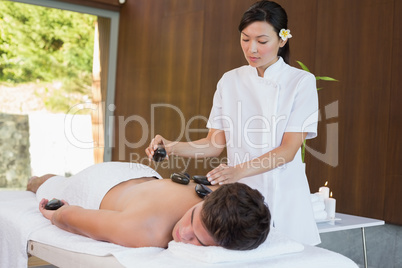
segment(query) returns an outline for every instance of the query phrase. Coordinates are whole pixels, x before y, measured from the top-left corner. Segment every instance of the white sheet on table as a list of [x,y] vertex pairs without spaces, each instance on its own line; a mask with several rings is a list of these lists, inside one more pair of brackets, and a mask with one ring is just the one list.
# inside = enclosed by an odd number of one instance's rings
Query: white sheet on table
[[1,191],[0,194],[0,267],[27,267],[27,262],[28,258],[26,250],[28,236],[34,231],[49,225],[49,221],[42,216],[38,209],[38,205],[36,201],[35,196],[32,192],[18,191]]
[[[51,225],[32,233],[29,237],[29,239],[38,242],[48,245],[64,249],[69,251],[82,253],[94,255],[99,256],[106,256],[111,255],[117,252],[122,252],[132,248],[124,247],[116,244],[105,242],[99,241],[86,237],[68,232],[60,229],[53,225]],[[153,254],[164,250],[163,248],[151,247],[143,247],[145,248],[132,249],[142,254],[149,253]]]

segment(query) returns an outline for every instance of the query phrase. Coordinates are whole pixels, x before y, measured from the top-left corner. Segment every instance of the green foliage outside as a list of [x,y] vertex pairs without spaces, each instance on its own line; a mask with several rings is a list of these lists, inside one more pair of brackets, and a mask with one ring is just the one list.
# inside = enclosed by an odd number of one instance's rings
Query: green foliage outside
[[70,96],[76,94],[90,95],[92,79],[92,66],[94,35],[94,24],[96,20],[96,16],[61,10],[5,1],[0,1],[0,83],[14,84],[19,83],[47,83],[57,81],[62,83],[62,88],[55,94],[47,94],[45,102],[48,109],[55,111],[68,110]]

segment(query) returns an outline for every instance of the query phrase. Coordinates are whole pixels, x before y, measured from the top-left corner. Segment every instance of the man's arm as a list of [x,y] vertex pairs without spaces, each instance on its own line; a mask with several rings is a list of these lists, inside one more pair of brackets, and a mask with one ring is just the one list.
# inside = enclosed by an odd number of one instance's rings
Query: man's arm
[[[141,217],[135,219],[128,217],[125,212],[106,210],[93,210],[87,209],[77,206],[63,206],[54,212],[50,219],[53,224],[64,230],[77,234],[89,237],[97,240],[110,242],[124,246],[131,247],[138,247],[151,246],[153,239],[152,234],[140,226],[143,226]],[[44,208],[40,206],[41,212]]]

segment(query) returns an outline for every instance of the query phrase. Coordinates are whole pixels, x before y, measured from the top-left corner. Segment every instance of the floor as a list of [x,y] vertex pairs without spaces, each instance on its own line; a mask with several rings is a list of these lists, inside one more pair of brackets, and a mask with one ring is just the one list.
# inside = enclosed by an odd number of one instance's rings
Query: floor
[[[386,225],[366,228],[365,227],[368,265],[369,268],[402,268],[402,226],[387,224]],[[339,253],[355,261],[360,267],[364,267],[364,259],[362,243],[361,229],[350,230],[321,234],[322,243],[319,246]]]
[[54,266],[34,256],[30,256],[28,260],[28,267],[45,268],[54,268],[57,266]]

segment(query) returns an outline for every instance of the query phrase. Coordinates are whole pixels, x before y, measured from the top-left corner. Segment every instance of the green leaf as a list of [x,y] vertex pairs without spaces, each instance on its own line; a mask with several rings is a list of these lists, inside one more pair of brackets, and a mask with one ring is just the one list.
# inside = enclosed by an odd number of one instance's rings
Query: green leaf
[[301,67],[302,69],[308,72],[310,72],[310,71],[307,67],[307,66],[302,63],[303,62],[297,61],[296,61]]
[[316,76],[316,80],[332,81],[339,81],[335,79],[330,77],[324,76]]

